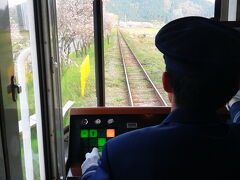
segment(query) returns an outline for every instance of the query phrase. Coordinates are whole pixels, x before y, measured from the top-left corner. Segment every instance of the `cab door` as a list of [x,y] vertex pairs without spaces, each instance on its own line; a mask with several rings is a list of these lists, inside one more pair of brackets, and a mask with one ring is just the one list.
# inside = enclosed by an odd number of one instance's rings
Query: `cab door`
[[5,180],[6,179],[5,168],[4,159],[2,145],[2,144],[1,129],[0,127],[0,179]]
[[[58,46],[57,37],[55,0],[44,0],[40,1],[28,0],[0,0],[0,101],[1,119],[0,123],[2,139],[0,142],[0,159],[4,159],[0,164],[0,179],[6,175],[6,179],[22,179],[31,180],[60,179],[64,179],[65,175],[65,162],[63,142],[63,128],[60,85],[59,76]],[[1,141],[2,143],[2,152],[1,149]]]
[[53,2],[49,0],[38,1],[30,0],[23,0],[19,1],[11,0],[0,0],[0,108],[1,112],[0,131],[2,136],[0,138],[0,159],[4,159],[0,164],[0,179],[19,180],[24,179],[29,180],[64,179],[64,169],[63,140],[63,135],[61,115],[60,93],[58,89],[59,84],[58,79],[58,66],[53,47],[57,45],[54,41],[54,29],[50,19],[52,15],[51,5]]
[[0,148],[0,158],[5,160],[0,162],[1,163],[0,170],[4,174],[0,174],[1,178],[10,180],[19,179],[19,180],[23,179],[21,157],[20,144],[18,128],[17,107],[17,103],[15,99],[14,100],[17,91],[17,87],[18,86],[14,87],[14,68],[12,55],[12,51],[10,31],[9,15],[8,4],[7,0],[1,0],[0,3],[0,104],[1,120],[0,124],[1,130],[0,129],[1,134],[0,141],[1,139]]

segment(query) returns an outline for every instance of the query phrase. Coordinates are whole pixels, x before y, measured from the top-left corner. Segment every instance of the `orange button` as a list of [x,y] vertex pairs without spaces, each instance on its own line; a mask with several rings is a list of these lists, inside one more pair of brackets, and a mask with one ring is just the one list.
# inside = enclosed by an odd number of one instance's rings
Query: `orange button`
[[106,134],[108,138],[112,138],[115,137],[115,129],[107,129]]

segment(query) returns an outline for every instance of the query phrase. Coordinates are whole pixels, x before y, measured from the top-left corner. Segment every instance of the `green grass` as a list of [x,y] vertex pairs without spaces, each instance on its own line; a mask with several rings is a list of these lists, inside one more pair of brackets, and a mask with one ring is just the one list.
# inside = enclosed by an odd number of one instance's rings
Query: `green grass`
[[121,102],[124,101],[124,98],[120,97],[116,97],[115,99],[117,102]]
[[86,83],[85,95],[83,98],[80,94],[81,87],[80,86],[80,68],[81,64],[85,58],[86,57],[76,57],[76,53],[72,52],[69,56],[69,58],[74,62],[70,65],[69,65],[67,69],[61,78],[62,96],[62,102],[63,106],[68,100],[71,100],[75,102],[74,106],[96,106],[96,98],[95,94],[96,90],[95,85],[95,70],[94,51],[94,47],[92,44],[89,49],[87,54],[89,54],[90,58],[90,73]]
[[31,129],[31,136],[32,150],[33,162],[34,176],[34,180],[39,180],[40,178],[39,163],[38,147],[37,138],[37,134],[36,127],[32,128]]
[[[36,127],[32,127],[31,130],[31,140],[32,150],[33,166],[34,180],[40,180],[39,162],[38,148],[37,139],[37,134]],[[24,161],[25,163],[24,158],[24,152],[23,143],[22,134],[20,137],[21,154],[22,163],[23,175],[24,176],[23,179],[26,179],[25,166]]]
[[28,100],[29,110],[30,115],[36,114],[35,113],[35,101],[34,94],[33,81],[32,74],[28,74],[27,89]]

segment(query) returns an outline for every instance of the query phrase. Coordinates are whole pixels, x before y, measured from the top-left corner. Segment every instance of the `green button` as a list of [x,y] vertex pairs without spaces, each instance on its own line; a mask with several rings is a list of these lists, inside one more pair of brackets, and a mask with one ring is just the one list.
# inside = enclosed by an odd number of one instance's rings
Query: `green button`
[[84,129],[82,130],[81,131],[81,138],[88,138],[88,130]]
[[101,152],[102,152],[103,148],[104,147],[98,147],[98,151]]
[[98,132],[98,137],[106,137],[106,130],[102,129],[99,129]]
[[95,147],[98,146],[98,139],[96,138],[89,138],[89,144],[91,147]]
[[106,138],[98,138],[98,146],[104,146],[104,145],[106,142]]
[[96,129],[91,129],[89,132],[89,136],[92,137],[97,137],[97,133],[98,134]]

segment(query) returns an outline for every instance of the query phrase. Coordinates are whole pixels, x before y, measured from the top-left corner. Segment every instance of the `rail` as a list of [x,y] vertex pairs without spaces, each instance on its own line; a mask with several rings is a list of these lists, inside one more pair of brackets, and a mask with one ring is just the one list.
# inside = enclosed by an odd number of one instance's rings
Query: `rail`
[[158,98],[162,105],[167,106],[167,104],[166,102],[154,84],[149,76],[140,62],[130,47],[123,35],[119,30],[118,35],[118,39],[120,50],[121,57],[123,62],[124,69],[126,81],[130,98],[130,100],[133,104],[132,96],[131,87],[130,89],[129,83],[126,67],[125,63],[126,65],[125,59],[124,59],[122,50],[120,40],[120,35],[126,45],[131,54],[132,55],[139,66],[144,75],[146,79],[151,85],[151,86],[154,90],[157,95]]
[[120,53],[123,65],[124,71],[126,82],[127,87],[128,91],[129,99],[131,107],[132,106],[134,106],[133,103],[132,93],[131,92],[128,79],[127,75],[127,71],[124,58],[123,55],[121,47],[119,35],[119,31],[117,32],[118,34],[118,41]]

